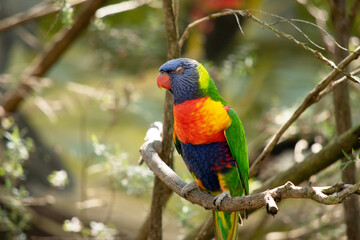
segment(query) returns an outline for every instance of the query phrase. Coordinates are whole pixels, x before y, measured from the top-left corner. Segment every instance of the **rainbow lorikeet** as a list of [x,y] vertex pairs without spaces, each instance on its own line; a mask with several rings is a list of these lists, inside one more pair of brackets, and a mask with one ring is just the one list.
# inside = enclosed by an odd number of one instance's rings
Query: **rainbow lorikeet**
[[[193,189],[194,185],[216,196],[214,204],[220,206],[221,200],[227,196],[240,196],[249,193],[248,175],[249,168],[245,135],[242,124],[236,112],[220,96],[216,87],[203,65],[194,60],[185,58],[180,58],[168,61],[160,67],[157,83],[160,88],[169,89],[173,96],[174,106],[174,140],[175,146],[195,180],[196,184],[189,184],[184,187],[184,194]],[[230,213],[218,211],[214,211],[215,233],[216,239],[237,239],[238,233],[239,213],[235,212]]]

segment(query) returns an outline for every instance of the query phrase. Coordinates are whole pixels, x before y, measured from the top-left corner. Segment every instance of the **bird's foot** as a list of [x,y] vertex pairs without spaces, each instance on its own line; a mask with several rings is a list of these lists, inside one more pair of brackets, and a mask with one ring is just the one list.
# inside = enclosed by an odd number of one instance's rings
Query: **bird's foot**
[[194,181],[192,182],[191,182],[185,185],[181,190],[182,197],[183,195],[186,199],[188,196],[189,192],[197,188],[198,188],[198,186],[196,182]]
[[213,204],[214,202],[214,204],[217,208],[219,211],[221,203],[223,199],[227,197],[230,198],[231,198],[231,196],[229,192],[227,191],[225,191],[220,194],[216,196],[215,196]]

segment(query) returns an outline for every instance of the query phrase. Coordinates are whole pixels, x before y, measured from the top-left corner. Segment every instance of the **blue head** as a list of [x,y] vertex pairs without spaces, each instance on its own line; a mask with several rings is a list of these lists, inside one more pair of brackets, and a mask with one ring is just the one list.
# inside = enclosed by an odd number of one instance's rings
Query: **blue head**
[[199,79],[199,75],[198,68],[200,64],[203,69],[201,64],[194,60],[185,58],[177,58],[169,61],[162,65],[159,70],[159,75],[157,79],[158,86],[161,88],[162,87],[170,90],[173,95],[174,100],[174,104],[178,104],[183,102],[187,100],[195,99],[202,96],[200,88]]

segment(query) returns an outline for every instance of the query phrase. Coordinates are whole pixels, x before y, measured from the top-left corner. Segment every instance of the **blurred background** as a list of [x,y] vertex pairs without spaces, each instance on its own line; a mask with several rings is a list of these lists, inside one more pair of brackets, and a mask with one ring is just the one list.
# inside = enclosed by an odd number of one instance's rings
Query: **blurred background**
[[[90,236],[108,239],[136,239],[149,211],[154,176],[145,164],[139,166],[139,148],[151,123],[162,120],[165,91],[157,88],[156,79],[159,67],[167,60],[166,33],[163,21],[162,2],[158,0],[132,0],[123,2],[107,1],[107,6],[99,9],[88,27],[39,82],[14,115],[2,119],[2,139],[0,167],[0,239],[46,239],[54,235],[64,238]],[[248,19],[239,19],[243,34],[234,15],[202,23],[191,33],[182,50],[182,56],[193,58],[201,62],[210,73],[223,97],[239,114],[246,132],[250,161],[257,157],[269,138],[291,115],[307,94],[331,69],[308,52]],[[2,96],[16,88],[33,61],[54,39],[58,33],[70,28],[84,4],[80,1],[54,0],[44,2],[59,10],[3,31],[0,20],[0,74]],[[333,35],[328,0],[305,0],[291,1],[271,0],[195,1],[183,0],[178,3],[178,18],[180,35],[190,22],[214,12],[229,8],[238,9],[254,9],[254,15],[317,49],[315,45],[308,42],[304,34],[318,45],[324,47],[323,38],[324,32],[313,26],[302,22],[295,23],[303,33],[274,15],[292,19],[300,19],[319,24],[318,19],[323,20],[323,28]],[[240,229],[243,239],[345,239],[345,228],[341,206],[325,206],[306,200],[285,200],[280,205],[280,213],[274,218],[267,216],[264,209],[253,213]],[[250,188],[256,189],[267,179],[301,161],[308,155],[319,150],[336,135],[331,94],[305,112],[301,117],[285,134],[282,142],[265,162],[256,177],[251,181]],[[164,217],[164,239],[184,239],[207,219],[211,213],[182,199],[174,194],[167,205]],[[0,0],[0,18],[5,19],[43,4],[41,0]],[[310,179],[315,185],[332,185],[341,181],[341,166],[338,162]],[[359,86],[350,85],[350,97],[353,125],[360,123]],[[189,182],[191,177],[180,157],[176,152],[174,169],[180,177]],[[351,33],[350,50],[359,45],[359,16]],[[359,65],[359,59],[352,64]],[[324,51],[325,56],[332,57]]]

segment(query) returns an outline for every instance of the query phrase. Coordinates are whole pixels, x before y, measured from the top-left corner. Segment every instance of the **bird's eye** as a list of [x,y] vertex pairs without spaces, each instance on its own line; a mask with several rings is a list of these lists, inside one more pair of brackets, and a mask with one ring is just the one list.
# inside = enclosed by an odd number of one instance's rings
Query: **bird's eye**
[[176,68],[175,73],[178,74],[182,74],[184,69],[183,68],[181,65],[180,67]]

